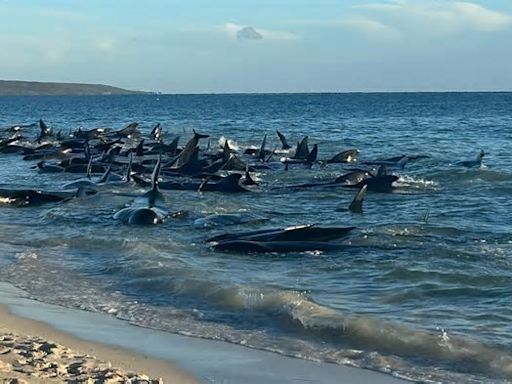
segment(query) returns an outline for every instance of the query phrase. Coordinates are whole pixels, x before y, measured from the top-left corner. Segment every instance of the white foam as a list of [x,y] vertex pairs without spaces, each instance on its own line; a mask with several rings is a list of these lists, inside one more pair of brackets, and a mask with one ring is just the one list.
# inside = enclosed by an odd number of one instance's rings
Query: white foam
[[226,140],[228,143],[229,147],[233,150],[237,151],[239,150],[239,146],[237,142],[233,140],[229,139],[228,140],[225,136],[221,136],[218,141],[219,147],[224,147]]

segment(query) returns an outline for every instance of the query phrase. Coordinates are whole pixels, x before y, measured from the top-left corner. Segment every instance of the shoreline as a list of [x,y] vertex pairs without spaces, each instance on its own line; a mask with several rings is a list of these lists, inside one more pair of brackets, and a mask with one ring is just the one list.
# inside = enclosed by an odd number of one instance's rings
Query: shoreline
[[383,373],[357,368],[326,363],[320,363],[288,357],[271,352],[256,350],[225,342],[195,338],[138,327],[108,315],[60,307],[29,299],[25,292],[9,284],[0,281],[0,330],[5,333],[4,322],[9,332],[18,330],[47,338],[83,353],[96,356],[101,360],[111,361],[112,365],[128,371],[137,371],[155,378],[162,377],[164,383],[193,383],[200,382],[229,384],[234,383],[297,383],[301,382],[318,383],[335,383],[344,382],[356,384],[397,384],[410,382]]
[[131,380],[135,382],[147,381],[151,383],[167,382],[176,382],[190,384],[199,383],[193,377],[168,362],[163,361],[123,349],[83,340],[55,329],[46,324],[12,314],[7,306],[0,304],[0,380],[7,382],[14,379],[30,382],[45,382],[80,381],[85,377],[97,380]]

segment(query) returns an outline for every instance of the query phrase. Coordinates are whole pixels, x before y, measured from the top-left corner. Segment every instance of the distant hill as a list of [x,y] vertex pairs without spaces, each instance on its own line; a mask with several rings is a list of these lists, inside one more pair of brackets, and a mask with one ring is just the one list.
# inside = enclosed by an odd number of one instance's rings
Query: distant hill
[[16,81],[10,81],[0,80],[0,96],[14,96],[37,95],[111,95],[134,94],[143,94],[147,92],[133,91],[101,84],[60,83],[46,82]]

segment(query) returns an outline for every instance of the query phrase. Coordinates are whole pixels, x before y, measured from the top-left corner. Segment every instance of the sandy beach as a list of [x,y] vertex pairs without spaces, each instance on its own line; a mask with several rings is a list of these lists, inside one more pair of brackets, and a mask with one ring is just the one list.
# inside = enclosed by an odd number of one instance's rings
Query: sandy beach
[[30,383],[55,382],[95,382],[116,383],[120,382],[143,383],[157,383],[162,382],[173,383],[197,383],[194,378],[168,363],[124,350],[81,340],[56,330],[40,322],[22,318],[11,314],[5,307],[0,307],[0,381],[7,383],[26,382]]

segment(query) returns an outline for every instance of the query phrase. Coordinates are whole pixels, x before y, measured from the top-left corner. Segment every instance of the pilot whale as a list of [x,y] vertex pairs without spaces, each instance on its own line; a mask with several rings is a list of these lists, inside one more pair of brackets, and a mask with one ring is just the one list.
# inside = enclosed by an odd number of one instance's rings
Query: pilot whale
[[151,190],[146,193],[135,200],[130,207],[125,208],[119,211],[114,215],[114,219],[118,220],[125,224],[142,225],[154,225],[162,223],[170,214],[156,205],[159,202],[163,202],[164,198],[158,187],[158,181],[161,165],[161,156],[156,164],[152,176],[152,185]]
[[481,167],[483,158],[485,155],[485,153],[483,149],[482,148],[480,152],[477,156],[475,160],[468,160],[462,161],[456,164],[470,168],[477,167]]
[[319,227],[315,225],[301,225],[299,226],[284,228],[274,228],[231,234],[218,235],[207,240],[214,250],[226,252],[249,252],[270,253],[275,252],[280,253],[314,251],[312,250],[325,251],[343,249],[346,245],[330,242],[344,237],[356,227]]

